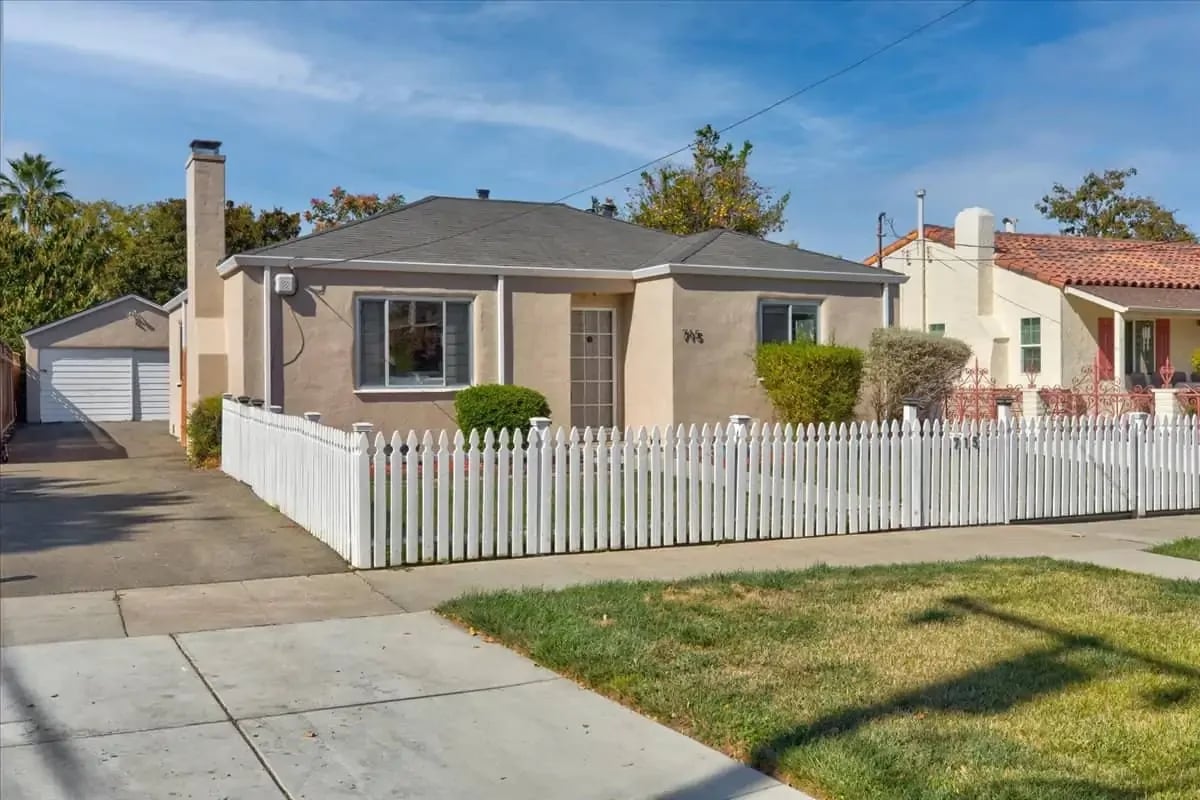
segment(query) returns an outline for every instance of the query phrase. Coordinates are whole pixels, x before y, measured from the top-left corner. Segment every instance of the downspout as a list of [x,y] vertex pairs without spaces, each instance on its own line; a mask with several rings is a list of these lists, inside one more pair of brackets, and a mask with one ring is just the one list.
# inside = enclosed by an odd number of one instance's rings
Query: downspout
[[928,330],[927,317],[927,265],[924,204],[926,193],[924,189],[916,190],[918,223],[917,230],[919,245],[919,254],[921,261],[921,328],[923,332]]
[[263,381],[263,398],[265,407],[272,405],[272,353],[273,349],[271,345],[271,285],[272,277],[270,267],[263,267]]
[[502,385],[508,383],[507,364],[507,300],[505,284],[505,279],[503,275],[497,275],[496,282],[496,315],[497,369],[497,382]]

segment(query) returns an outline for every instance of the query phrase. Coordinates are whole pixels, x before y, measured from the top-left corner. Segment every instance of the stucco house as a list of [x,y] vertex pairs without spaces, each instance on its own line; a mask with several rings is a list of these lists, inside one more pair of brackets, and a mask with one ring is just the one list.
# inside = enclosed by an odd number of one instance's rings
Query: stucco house
[[557,423],[576,425],[646,425],[720,421],[735,412],[770,418],[770,405],[756,377],[752,358],[757,342],[806,337],[865,346],[872,330],[891,323],[900,274],[719,229],[683,238],[568,206],[489,199],[482,189],[475,198],[428,197],[362,220],[226,259],[223,232],[225,161],[217,143],[196,141],[187,163],[188,287],[171,302],[171,370],[180,392],[173,405],[173,430],[199,398],[228,391],[282,406],[287,413],[321,412],[323,421],[341,428],[363,420],[384,430],[453,428],[455,391],[477,383],[516,383],[545,393]]
[[[960,338],[971,346],[981,367],[988,369],[997,384],[1070,385],[1092,377],[1122,381],[1126,387],[1161,385],[1160,371],[1170,360],[1176,380],[1200,381],[1190,373],[1190,354],[1200,346],[1200,245],[1107,239],[1016,232],[1007,220],[1005,231],[996,231],[995,216],[984,208],[966,208],[956,216],[954,228],[927,224],[883,248],[883,267],[910,277],[901,292],[898,324]],[[878,265],[878,254],[864,263]]]

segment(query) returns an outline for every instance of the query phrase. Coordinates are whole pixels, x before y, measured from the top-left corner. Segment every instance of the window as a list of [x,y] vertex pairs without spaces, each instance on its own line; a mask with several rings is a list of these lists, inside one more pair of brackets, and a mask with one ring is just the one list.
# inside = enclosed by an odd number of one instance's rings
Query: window
[[934,323],[929,325],[929,333],[935,336],[942,337],[945,335],[946,324],[942,323]]
[[760,343],[803,341],[808,341],[814,343],[818,342],[818,305],[814,303],[797,303],[765,302],[760,305],[759,338]]
[[470,385],[470,345],[471,305],[469,300],[393,299],[362,299],[359,303],[357,335],[358,339],[358,386],[366,388],[462,386]]
[[1125,375],[1131,375],[1140,374],[1151,375],[1156,372],[1155,359],[1155,324],[1153,320],[1136,320],[1125,322],[1124,337],[1124,358]]
[[1021,371],[1028,375],[1040,373],[1041,369],[1041,353],[1040,318],[1022,318],[1020,322],[1021,352]]

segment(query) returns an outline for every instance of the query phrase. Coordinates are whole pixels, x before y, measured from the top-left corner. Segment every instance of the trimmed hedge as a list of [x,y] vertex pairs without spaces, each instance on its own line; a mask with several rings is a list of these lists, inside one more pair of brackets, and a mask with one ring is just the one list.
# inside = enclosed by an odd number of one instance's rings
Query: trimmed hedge
[[222,398],[217,396],[201,399],[189,414],[187,431],[189,460],[195,466],[207,466],[220,457],[221,447]]
[[863,372],[863,353],[852,347],[795,342],[791,343],[772,343],[760,345],[756,353],[757,373],[780,420],[792,424],[809,424],[853,421]]
[[1200,373],[1200,348],[1196,348],[1192,353],[1191,358],[1191,365],[1193,373]]
[[482,433],[491,428],[497,435],[502,430],[529,430],[531,417],[549,417],[551,412],[548,402],[542,394],[530,388],[513,385],[487,384],[472,387],[459,391],[455,399],[455,410],[459,429],[468,435],[473,429]]
[[972,353],[970,347],[960,340],[909,329],[883,328],[873,331],[866,359],[866,376],[872,388],[872,405],[878,420],[898,419],[902,414],[903,399],[910,396],[917,399],[925,415],[938,410],[951,393]]

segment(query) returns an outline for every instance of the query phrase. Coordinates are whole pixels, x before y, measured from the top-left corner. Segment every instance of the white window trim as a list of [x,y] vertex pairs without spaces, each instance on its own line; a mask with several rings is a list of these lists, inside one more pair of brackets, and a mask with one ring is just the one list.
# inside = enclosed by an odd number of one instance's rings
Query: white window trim
[[756,345],[763,344],[763,309],[767,306],[785,306],[789,307],[788,321],[789,343],[793,342],[794,330],[792,326],[790,306],[808,306],[814,308],[816,312],[817,332],[817,344],[823,344],[825,339],[823,304],[822,300],[811,298],[798,299],[792,298],[777,298],[765,297],[759,299],[756,314]]
[[[412,394],[453,392],[474,386],[475,364],[475,295],[437,294],[410,294],[381,294],[359,295],[355,297],[353,328],[353,359],[354,393],[359,394]],[[469,314],[469,340],[467,358],[468,383],[462,384],[420,385],[363,385],[361,375],[361,310],[363,302],[376,302],[381,301],[443,302],[443,326],[445,318],[444,303],[457,303],[467,305]],[[387,334],[388,317],[385,309],[385,381],[389,378],[390,362],[390,338]],[[445,373],[445,355],[443,342],[443,376]]]
[[[1041,374],[1045,367],[1043,359],[1042,324],[1043,319],[1040,317],[1019,318],[1018,327],[1018,367],[1021,374]],[[1036,344],[1025,344],[1023,334],[1024,323],[1034,319],[1037,323],[1037,336],[1038,340]],[[1025,369],[1025,350],[1037,350],[1039,368],[1037,372],[1027,373]]]

